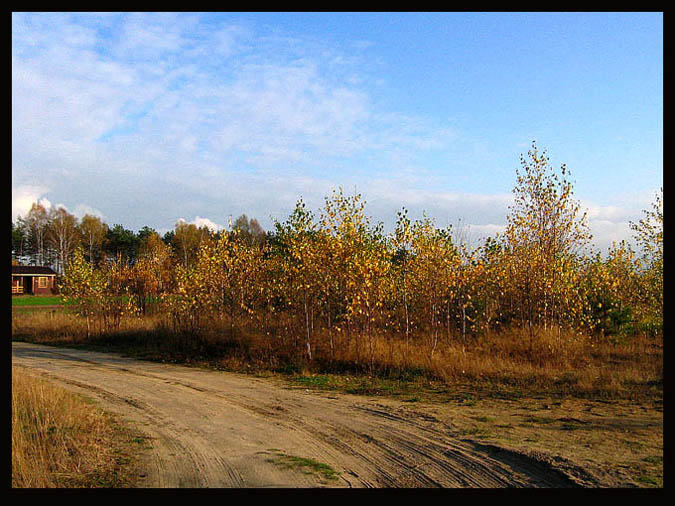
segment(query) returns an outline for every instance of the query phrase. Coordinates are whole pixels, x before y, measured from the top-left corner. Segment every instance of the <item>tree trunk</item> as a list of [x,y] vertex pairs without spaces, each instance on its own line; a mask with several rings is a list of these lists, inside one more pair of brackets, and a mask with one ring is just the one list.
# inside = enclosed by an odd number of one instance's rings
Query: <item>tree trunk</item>
[[331,306],[329,302],[328,307],[328,325],[329,337],[331,356],[331,361],[333,361],[335,357],[334,343],[332,330],[331,317]]
[[406,342],[405,351],[405,358],[407,363],[408,358],[409,346],[409,313],[408,308],[407,293],[405,281],[405,274],[404,272],[403,286],[404,306],[406,327],[405,338],[405,344]]
[[310,321],[309,314],[307,296],[305,292],[304,305],[305,318],[306,328],[306,346],[308,359],[311,363],[312,359],[312,354],[310,338]]
[[466,343],[466,316],[465,305],[463,302],[462,307],[462,341]]

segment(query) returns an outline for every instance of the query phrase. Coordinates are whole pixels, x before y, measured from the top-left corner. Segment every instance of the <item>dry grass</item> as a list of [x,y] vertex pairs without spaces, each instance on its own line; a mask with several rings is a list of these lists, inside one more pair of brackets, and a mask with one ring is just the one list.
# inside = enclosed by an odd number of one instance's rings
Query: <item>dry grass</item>
[[[48,342],[52,344],[81,344],[88,341],[85,319],[68,309],[37,309],[30,311],[12,308],[12,335],[20,338],[28,336],[37,342]],[[136,331],[150,330],[155,328],[157,321],[157,317],[147,317],[145,318],[131,318],[123,319],[119,330],[122,332],[131,330]],[[91,328],[93,339],[103,334],[102,325],[92,319]]]
[[235,337],[231,337],[229,323],[212,320],[198,336],[174,334],[161,315],[123,320],[122,327],[114,334],[100,334],[88,339],[83,320],[68,312],[13,313],[13,333],[15,337],[48,344],[100,346],[143,358],[179,362],[201,362],[239,371],[272,370],[293,372],[366,374],[383,378],[403,378],[420,377],[449,384],[469,384],[491,389],[591,397],[623,397],[662,396],[663,370],[663,339],[644,336],[633,336],[620,343],[604,341],[573,333],[539,329],[534,340],[530,339],[525,331],[515,328],[462,341],[454,338],[441,340],[432,355],[425,335],[412,338],[408,347],[401,335],[376,335],[369,338],[333,334],[334,353],[331,353],[328,334],[318,330],[313,338],[315,360],[310,364],[305,360],[303,338],[288,330],[290,322],[278,321],[278,328],[264,336],[253,323],[236,325]]
[[[423,337],[414,341],[406,348],[404,340],[399,336],[381,336],[373,338],[372,353],[376,370],[388,372],[389,376],[411,377],[410,371],[447,384],[480,386],[482,390],[497,390],[503,393],[522,394],[539,393],[601,398],[628,398],[661,397],[663,392],[663,340],[639,334],[620,343],[600,340],[569,332],[538,330],[535,340],[530,340],[526,333],[517,329],[510,329],[499,333],[490,333],[467,340],[451,339],[440,343],[432,355]],[[336,356],[340,363],[368,363],[372,349],[364,341],[350,340]],[[325,352],[326,344],[322,341],[321,346]]]
[[29,375],[20,368],[12,367],[12,488],[47,488],[60,487],[79,488],[128,486],[131,476],[131,458],[125,448],[126,433],[111,417],[80,397],[39,378]]

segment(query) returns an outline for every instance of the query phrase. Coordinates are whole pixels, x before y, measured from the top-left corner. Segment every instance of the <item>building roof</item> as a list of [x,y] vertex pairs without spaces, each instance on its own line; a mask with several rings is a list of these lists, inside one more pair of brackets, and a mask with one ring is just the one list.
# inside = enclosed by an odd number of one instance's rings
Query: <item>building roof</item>
[[57,274],[50,267],[42,266],[30,266],[12,265],[12,275],[30,275],[49,276],[51,275],[56,276]]

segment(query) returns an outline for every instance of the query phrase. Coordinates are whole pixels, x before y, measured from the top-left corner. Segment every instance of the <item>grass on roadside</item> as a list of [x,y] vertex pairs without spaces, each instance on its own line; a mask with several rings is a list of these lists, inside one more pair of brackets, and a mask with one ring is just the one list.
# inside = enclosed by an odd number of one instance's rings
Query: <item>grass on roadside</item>
[[269,449],[274,454],[274,458],[269,458],[268,462],[281,466],[288,469],[296,469],[306,474],[315,474],[325,479],[332,480],[336,480],[340,473],[336,471],[328,465],[317,461],[313,459],[289,455],[275,449]]
[[131,486],[136,450],[132,442],[138,438],[138,434],[131,434],[129,429],[122,426],[110,415],[104,412],[83,397],[67,391],[47,381],[33,376],[17,367],[12,367],[12,488],[93,488],[97,487],[114,488]]

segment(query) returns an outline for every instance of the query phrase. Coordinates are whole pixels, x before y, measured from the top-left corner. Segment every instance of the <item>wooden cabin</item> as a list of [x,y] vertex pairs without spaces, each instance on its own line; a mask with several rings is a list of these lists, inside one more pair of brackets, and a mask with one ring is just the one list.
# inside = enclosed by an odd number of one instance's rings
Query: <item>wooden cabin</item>
[[33,295],[50,295],[55,293],[57,274],[51,268],[43,266],[30,266],[12,265],[12,295],[32,294]]

